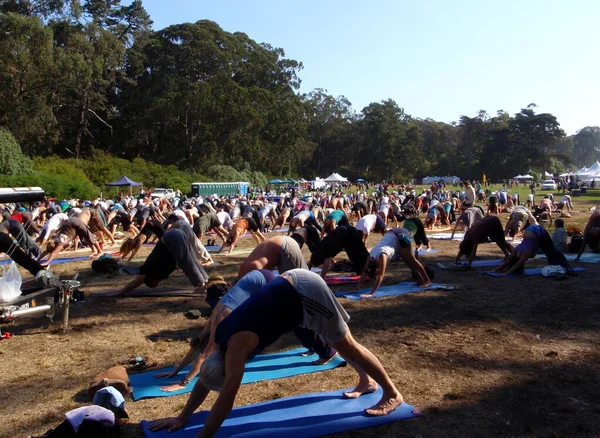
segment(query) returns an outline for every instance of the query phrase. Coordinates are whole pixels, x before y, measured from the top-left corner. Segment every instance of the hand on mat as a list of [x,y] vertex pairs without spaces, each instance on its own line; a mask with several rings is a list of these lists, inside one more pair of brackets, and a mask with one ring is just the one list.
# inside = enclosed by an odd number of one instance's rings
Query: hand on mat
[[193,291],[193,293],[202,296],[206,295],[207,291],[206,288],[206,283],[202,283],[202,284],[196,287]]
[[170,372],[164,372],[158,373],[153,376],[155,378],[170,378],[175,376],[178,374],[176,370],[174,370]]
[[160,389],[161,391],[166,392],[172,392],[180,390],[185,389],[187,385],[183,385],[181,382],[177,382],[172,384],[163,386]]
[[185,422],[179,419],[179,417],[173,417],[171,418],[167,418],[155,421],[149,427],[150,430],[154,432],[159,430],[168,429],[168,432],[172,432],[177,430],[184,426]]

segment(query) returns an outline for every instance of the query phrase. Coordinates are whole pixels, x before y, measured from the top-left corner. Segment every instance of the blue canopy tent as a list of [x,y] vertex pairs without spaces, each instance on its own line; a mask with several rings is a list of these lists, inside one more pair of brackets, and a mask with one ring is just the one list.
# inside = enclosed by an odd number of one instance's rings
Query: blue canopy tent
[[104,184],[107,186],[114,186],[112,187],[119,186],[117,187],[129,186],[130,188],[130,196],[132,193],[132,187],[135,186],[143,186],[143,184],[141,183],[136,182],[123,175],[122,177],[117,180],[113,182]]
[[278,179],[274,179],[269,181],[268,180],[268,184],[282,184],[283,182],[282,180]]
[[361,178],[360,178],[355,181],[357,182],[365,182],[365,180]]

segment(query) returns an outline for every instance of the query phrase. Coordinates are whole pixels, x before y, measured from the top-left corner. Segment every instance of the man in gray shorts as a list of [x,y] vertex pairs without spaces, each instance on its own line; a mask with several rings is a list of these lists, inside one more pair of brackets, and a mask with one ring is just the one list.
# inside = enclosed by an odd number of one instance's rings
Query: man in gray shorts
[[297,242],[289,236],[275,236],[259,244],[249,255],[241,265],[238,274],[238,279],[242,278],[249,272],[253,270],[266,269],[272,270],[277,268],[280,274],[292,269],[299,268],[308,270],[308,267]]
[[459,223],[463,223],[465,227],[465,231],[467,230],[476,223],[484,217],[484,212],[482,208],[476,206],[467,208],[459,217],[456,222],[453,230],[451,235],[451,239],[453,238]]
[[181,428],[199,406],[203,403],[211,389],[220,392],[198,436],[214,436],[231,410],[244,374],[245,363],[284,334],[291,331],[298,325],[314,330],[335,347],[343,358],[354,367],[359,375],[359,383],[353,391],[344,393],[345,398],[356,398],[364,394],[374,392],[380,384],[384,394],[379,402],[365,411],[368,415],[381,416],[389,414],[403,403],[403,399],[378,359],[366,348],[354,340],[347,325],[348,315],[319,275],[302,269],[294,269],[271,281],[237,308],[219,324],[215,334],[215,342],[220,348],[208,357],[202,366],[200,376],[184,409],[177,417],[157,421],[150,426],[151,430],[167,429],[171,431]]

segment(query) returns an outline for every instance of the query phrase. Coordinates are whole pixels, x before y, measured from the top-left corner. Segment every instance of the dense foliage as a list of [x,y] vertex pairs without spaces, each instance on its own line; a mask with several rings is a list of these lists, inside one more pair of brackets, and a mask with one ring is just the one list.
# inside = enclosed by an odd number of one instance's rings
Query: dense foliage
[[[25,155],[36,158],[32,178],[53,167],[81,169],[90,186],[76,190],[92,190],[123,173],[146,184],[180,186],[192,180],[234,178],[263,182],[267,177],[298,176],[309,178],[337,171],[351,178],[390,179],[403,180],[431,174],[456,174],[466,178],[480,178],[483,171],[492,179],[511,177],[516,173],[545,170],[554,172],[589,164],[600,157],[600,127],[585,127],[572,137],[566,137],[553,114],[537,113],[532,103],[514,116],[500,110],[494,117],[483,111],[450,124],[413,118],[393,99],[372,103],[357,112],[344,96],[334,97],[321,88],[306,94],[299,94],[301,63],[287,58],[283,50],[264,43],[257,43],[244,33],[228,33],[212,21],[178,24],[156,31],[140,0],[123,7],[120,0],[6,0],[0,4],[0,118],[2,150],[17,150],[3,139],[9,131]],[[22,180],[28,162],[12,151],[2,163],[4,175],[17,174]],[[64,162],[52,157],[72,158]],[[64,172],[52,172],[59,178]]]

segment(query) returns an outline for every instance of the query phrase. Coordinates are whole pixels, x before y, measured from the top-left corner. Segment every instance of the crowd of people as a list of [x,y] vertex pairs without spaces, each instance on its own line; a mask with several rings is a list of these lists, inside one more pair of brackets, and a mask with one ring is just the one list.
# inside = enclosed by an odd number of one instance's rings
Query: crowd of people
[[[523,204],[517,194],[502,190],[494,193],[476,183],[465,182],[455,190],[438,183],[421,192],[407,186],[374,185],[374,191],[287,193],[164,199],[143,197],[123,197],[117,200],[67,200],[38,203],[28,206],[16,204],[4,205],[3,220],[0,224],[0,249],[34,276],[48,267],[61,251],[87,245],[95,259],[121,239],[119,250],[122,260],[133,260],[144,243],[156,243],[135,277],[118,292],[123,295],[142,285],[155,287],[180,268],[196,293],[214,309],[210,320],[174,372],[161,377],[172,377],[190,362],[193,366],[180,382],[162,387],[165,392],[185,388],[196,375],[200,377],[183,411],[175,418],[156,421],[150,429],[179,429],[202,403],[211,389],[221,391],[202,430],[207,437],[214,433],[230,411],[243,376],[244,364],[286,332],[294,332],[307,351],[319,354],[315,365],[326,364],[338,354],[357,370],[358,384],[343,396],[353,398],[383,388],[381,401],[366,411],[370,415],[387,415],[402,403],[402,397],[377,358],[353,338],[348,327],[349,317],[323,279],[336,268],[338,254],[345,251],[350,269],[360,276],[358,291],[369,280],[374,281],[363,297],[372,297],[383,283],[388,265],[397,259],[406,265],[419,288],[431,286],[433,273],[418,260],[417,251],[431,249],[427,231],[466,231],[458,247],[457,264],[464,255],[470,267],[480,244],[494,241],[504,256],[498,271],[511,275],[522,271],[527,260],[542,251],[550,264],[563,266],[568,274],[573,272],[563,253],[575,250],[578,260],[586,247],[600,252],[600,207],[593,212],[576,248],[568,244],[568,235],[577,231],[563,226],[573,209],[569,194],[558,200],[548,194],[537,204],[532,194]],[[239,266],[237,280],[233,286],[217,275],[208,276],[205,267],[215,262],[203,243],[204,239],[219,247],[218,253],[230,254],[247,232],[257,245]],[[382,236],[370,249],[366,246],[372,233]],[[500,213],[509,213],[509,220],[503,225]],[[305,244],[310,254],[307,260],[301,251]],[[523,238],[515,247],[507,239]],[[554,224],[555,231],[550,234],[545,224]],[[310,270],[321,266],[320,274]]]

